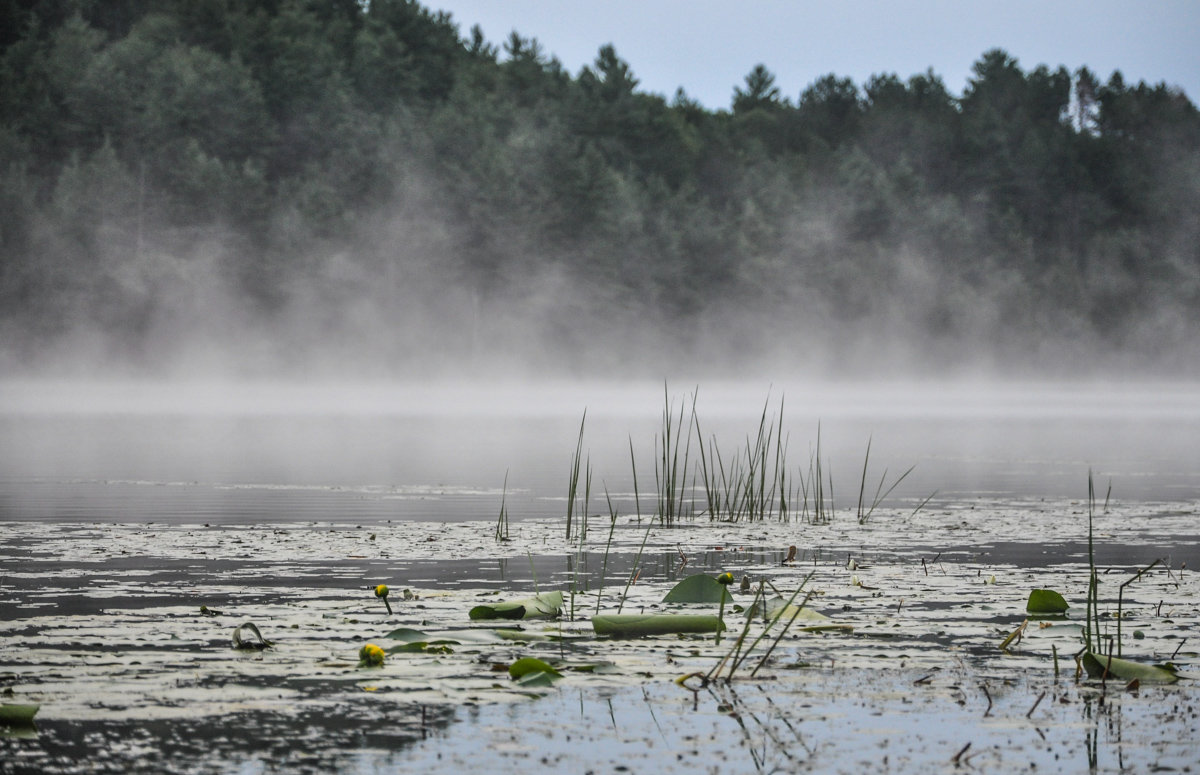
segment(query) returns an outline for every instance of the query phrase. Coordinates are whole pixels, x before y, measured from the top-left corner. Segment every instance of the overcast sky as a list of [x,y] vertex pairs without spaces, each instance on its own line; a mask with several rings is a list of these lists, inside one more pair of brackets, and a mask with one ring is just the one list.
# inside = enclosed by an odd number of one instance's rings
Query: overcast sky
[[965,0],[842,0],[835,2],[769,0],[740,4],[723,0],[425,0],[430,7],[451,12],[464,37],[478,23],[490,42],[500,45],[515,28],[523,37],[534,37],[574,75],[593,61],[600,46],[611,42],[640,81],[639,89],[672,97],[679,86],[709,108],[729,108],[733,91],[756,64],[763,63],[777,76],[776,85],[794,102],[804,88],[826,73],[852,77],[860,87],[872,74],[895,73],[904,78],[933,68],[954,95],[962,94],[973,65],[988,48],[1004,48],[1027,71],[1041,64],[1073,70],[1085,64],[1105,81],[1118,68],[1130,85],[1140,80],[1181,87],[1195,104],[1200,93],[1200,0],[1006,0],[1002,2],[969,2]]

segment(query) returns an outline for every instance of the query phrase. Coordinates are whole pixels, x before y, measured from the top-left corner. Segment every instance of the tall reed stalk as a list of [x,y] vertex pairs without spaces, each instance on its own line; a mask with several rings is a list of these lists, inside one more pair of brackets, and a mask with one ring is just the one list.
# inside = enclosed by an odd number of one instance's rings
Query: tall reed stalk
[[915,469],[915,465],[908,469],[895,480],[887,490],[883,491],[886,480],[888,469],[885,468],[875,492],[870,506],[866,507],[864,501],[865,488],[871,444],[871,440],[869,437],[864,462],[857,508],[857,520],[860,525],[866,524],[876,509],[889,494]]
[[502,498],[500,510],[495,531],[495,537],[497,541],[509,541],[509,523],[508,512],[506,506],[506,500],[507,482],[509,471],[506,470],[502,492]]
[[572,536],[573,519],[583,458],[583,448],[584,428],[586,421],[586,408],[581,421],[577,444],[570,471],[567,501],[566,524],[566,540],[570,540]]
[[[667,387],[664,382],[664,411],[661,437],[656,439],[656,464],[655,473],[658,492],[658,514],[665,525],[672,525],[683,516],[683,506],[687,488],[686,484],[693,427],[689,424],[687,435],[683,434],[684,407],[681,402],[677,418]],[[696,399],[693,393],[693,418]]]

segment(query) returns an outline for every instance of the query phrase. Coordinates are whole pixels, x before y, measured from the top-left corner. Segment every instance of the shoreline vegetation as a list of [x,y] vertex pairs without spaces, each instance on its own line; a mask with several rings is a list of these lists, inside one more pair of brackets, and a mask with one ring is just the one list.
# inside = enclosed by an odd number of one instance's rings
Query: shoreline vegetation
[[1109,373],[1195,374],[1200,286],[1200,115],[1187,95],[1169,87],[1050,64],[1026,67],[1002,50],[983,51],[963,94],[951,94],[937,73],[878,74],[860,85],[831,73],[796,94],[781,94],[767,66],[751,69],[725,109],[708,110],[681,93],[668,98],[639,91],[636,67],[600,41],[593,65],[569,74],[541,43],[518,34],[496,43],[418,2],[379,0],[369,3],[220,3],[20,4],[4,11],[0,47],[0,361],[7,374],[120,373],[149,376],[211,370],[241,375],[458,373],[476,367],[583,374],[653,373],[703,360],[716,371],[757,366],[828,373]]

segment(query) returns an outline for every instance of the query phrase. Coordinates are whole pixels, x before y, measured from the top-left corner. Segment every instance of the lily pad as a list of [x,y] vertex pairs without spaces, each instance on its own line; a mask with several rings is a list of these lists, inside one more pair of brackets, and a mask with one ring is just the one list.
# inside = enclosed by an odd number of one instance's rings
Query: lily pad
[[551,687],[557,675],[553,673],[538,670],[527,673],[516,679],[516,683],[523,687]]
[[766,618],[773,619],[778,616],[781,622],[786,623],[794,617],[797,622],[827,622],[831,618],[811,608],[789,604],[780,596],[776,596],[768,600],[759,603],[747,609],[747,617],[762,617],[765,603]]
[[534,597],[513,601],[509,601],[491,605],[477,605],[469,611],[469,617],[473,620],[508,619],[552,618],[560,615],[563,602],[562,591],[540,593]]
[[509,667],[508,672],[513,679],[519,679],[529,674],[541,672],[554,677],[561,677],[561,673],[547,662],[533,657],[524,657],[517,660]]
[[726,629],[719,616],[711,615],[671,614],[629,615],[614,615],[599,615],[592,618],[593,629],[597,635],[627,638],[670,634],[711,633]]
[[2,704],[0,707],[0,724],[14,726],[27,726],[32,724],[34,717],[39,710],[40,706],[36,704]]
[[663,599],[663,602],[674,603],[731,603],[734,599],[725,586],[718,582],[716,578],[702,574],[698,574],[687,577],[674,586]]
[[1060,593],[1047,589],[1033,589],[1030,594],[1027,604],[1027,612],[1034,614],[1060,614],[1068,611],[1069,605]]
[[1169,664],[1151,665],[1088,652],[1081,657],[1081,662],[1089,677],[1093,679],[1111,678],[1126,681],[1137,680],[1142,683],[1174,683],[1179,679],[1174,666]]
[[385,649],[386,653],[453,653],[451,646],[476,643],[496,643],[506,639],[497,631],[482,629],[468,629],[432,632],[428,632],[402,627],[387,633],[384,637],[391,640],[400,640],[402,644]]

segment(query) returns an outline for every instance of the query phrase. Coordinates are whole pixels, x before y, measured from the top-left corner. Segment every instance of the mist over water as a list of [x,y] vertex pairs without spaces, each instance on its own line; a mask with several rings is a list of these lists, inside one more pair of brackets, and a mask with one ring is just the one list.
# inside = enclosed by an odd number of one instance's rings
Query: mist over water
[[[512,517],[561,517],[580,422],[584,423],[584,450],[594,473],[592,509],[603,513],[605,490],[623,514],[637,509],[629,451],[635,450],[642,509],[649,509],[664,405],[664,385],[647,382],[560,381],[475,383],[289,383],[9,382],[0,386],[0,515],[5,519],[58,519],[162,521],[346,521],[495,519],[503,498]],[[1200,390],[1176,383],[1139,385],[946,383],[792,383],[781,385],[719,381],[700,385],[694,404],[700,432],[689,431],[693,389],[666,388],[675,423],[681,410],[694,464],[700,436],[717,442],[725,455],[744,454],[763,417],[777,425],[780,406],[791,474],[808,472],[818,444],[839,508],[852,509],[870,443],[869,481],[913,470],[887,501],[894,508],[911,508],[936,492],[934,503],[984,499],[1085,498],[1089,471],[1102,495],[1128,500],[1181,501],[1200,497]]]
[[206,15],[184,7],[112,15],[90,8],[72,16],[50,4],[16,11],[3,38],[0,213],[0,368],[7,377],[199,380],[644,379],[683,382],[746,378],[772,383],[854,378],[1196,378],[1199,359],[1200,113],[1179,89],[1048,63],[1020,63],[1000,49],[983,52],[963,93],[953,95],[936,73],[880,73],[861,85],[833,73],[788,96],[760,64],[732,91],[730,109],[706,110],[681,93],[672,100],[640,91],[636,67],[599,40],[596,62],[571,74],[540,44],[519,34],[494,43],[417,4],[383,2],[312,7],[289,4],[256,14],[236,6]]
[[766,66],[753,68],[724,111],[641,92],[633,64],[605,45],[580,73],[566,73],[548,50],[517,33],[498,45],[415,3],[381,2],[195,12],[188,4],[111,16],[89,8],[72,16],[49,4],[16,11],[0,52],[0,165],[0,421],[6,513],[61,514],[55,482],[86,503],[91,482],[130,494],[168,485],[213,512],[213,499],[315,488],[359,497],[348,513],[446,515],[431,487],[463,514],[492,511],[505,474],[530,513],[553,513],[582,415],[600,482],[630,493],[629,442],[651,463],[665,383],[676,407],[695,389],[703,434],[733,448],[782,405],[794,468],[803,466],[820,438],[836,476],[852,483],[866,453],[894,472],[918,464],[902,495],[918,500],[933,492],[1079,493],[1089,467],[1148,498],[1191,492],[1200,354],[1200,113],[1180,90],[983,51],[962,94],[952,94],[936,73],[880,74],[859,85],[831,73],[794,95],[782,94]]

